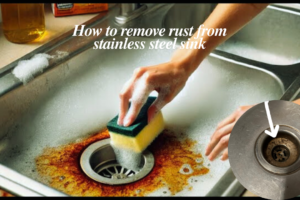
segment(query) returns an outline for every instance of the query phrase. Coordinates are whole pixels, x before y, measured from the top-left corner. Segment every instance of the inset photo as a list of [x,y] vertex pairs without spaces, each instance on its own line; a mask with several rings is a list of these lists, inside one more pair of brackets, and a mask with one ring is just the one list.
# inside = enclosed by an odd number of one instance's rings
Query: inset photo
[[228,149],[229,153],[229,159],[231,167],[235,176],[240,183],[251,192],[264,198],[271,199],[288,199],[300,195],[299,185],[300,179],[300,105],[289,101],[275,100],[269,102],[267,101],[256,105],[243,114],[236,123],[231,133]]

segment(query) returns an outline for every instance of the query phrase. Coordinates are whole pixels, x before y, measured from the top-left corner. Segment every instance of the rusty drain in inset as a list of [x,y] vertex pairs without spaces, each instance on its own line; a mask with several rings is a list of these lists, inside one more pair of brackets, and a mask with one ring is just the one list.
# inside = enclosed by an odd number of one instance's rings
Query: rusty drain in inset
[[255,151],[256,153],[256,157],[259,163],[266,169],[271,172],[278,174],[286,174],[291,173],[300,168],[300,135],[298,131],[292,127],[281,125],[276,138],[273,138],[264,133],[261,134],[257,140],[256,145]]

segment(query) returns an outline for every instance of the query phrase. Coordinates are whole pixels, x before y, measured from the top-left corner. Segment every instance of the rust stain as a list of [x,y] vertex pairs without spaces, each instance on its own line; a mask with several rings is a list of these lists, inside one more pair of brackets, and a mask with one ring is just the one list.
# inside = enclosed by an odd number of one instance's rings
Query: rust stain
[[185,173],[189,173],[189,169],[188,168],[184,168],[183,170]]
[[13,195],[5,191],[0,189],[0,197],[15,197]]
[[[149,149],[153,154],[155,158],[155,164],[153,170],[144,178],[136,182],[124,185],[112,186],[96,182],[85,175],[81,169],[79,161],[81,154],[87,146],[102,139],[109,138],[109,134],[107,129],[106,129],[80,142],[53,148],[46,148],[42,154],[36,160],[37,169],[44,182],[54,188],[73,196],[144,196],[160,188],[167,186],[172,196],[186,188],[191,191],[192,187],[188,182],[188,178],[209,173],[209,169],[203,166],[202,163],[197,163],[196,159],[202,158],[201,154],[193,152],[192,149],[196,142],[188,139],[180,142],[173,133],[168,130],[164,130],[155,140],[150,146]],[[181,174],[180,170],[184,164],[189,164],[193,170],[193,173],[187,174]],[[45,177],[49,181],[45,182]]]

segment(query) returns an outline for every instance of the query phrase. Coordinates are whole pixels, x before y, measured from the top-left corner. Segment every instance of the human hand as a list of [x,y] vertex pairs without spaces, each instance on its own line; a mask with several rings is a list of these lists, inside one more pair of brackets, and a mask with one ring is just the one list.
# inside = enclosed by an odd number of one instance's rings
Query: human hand
[[232,130],[235,124],[240,117],[249,109],[255,105],[251,105],[249,106],[242,106],[240,107],[234,112],[229,116],[219,123],[216,129],[216,130],[211,137],[210,141],[206,149],[205,155],[208,156],[209,161],[212,161],[224,150],[221,160],[225,160],[228,159],[228,148],[229,138]]
[[[153,66],[137,68],[134,72],[130,80],[126,82],[121,91],[119,95],[120,97],[120,108],[119,112],[118,125],[128,126],[132,124],[136,118],[147,99],[150,93],[154,90],[158,91],[158,96],[154,103],[149,107],[148,112],[148,122],[150,122],[156,114],[158,112],[168,103],[173,100],[176,95],[181,91],[185,84],[190,74],[186,69],[184,64],[180,62],[171,61],[169,62]],[[131,98],[131,106],[128,112],[129,101]]]

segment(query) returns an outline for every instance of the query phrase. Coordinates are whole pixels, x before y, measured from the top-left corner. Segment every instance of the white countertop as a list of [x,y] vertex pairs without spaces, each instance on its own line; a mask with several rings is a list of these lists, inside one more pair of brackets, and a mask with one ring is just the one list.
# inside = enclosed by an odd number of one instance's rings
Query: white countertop
[[0,68],[1,68],[30,52],[41,46],[49,41],[70,30],[74,28],[74,26],[83,23],[88,20],[96,16],[98,14],[90,14],[78,15],[62,17],[54,17],[51,7],[50,3],[45,3],[45,17],[46,31],[42,37],[32,42],[24,44],[15,44],[8,41],[5,37],[2,30],[2,24],[0,21],[0,61],[1,59]]

